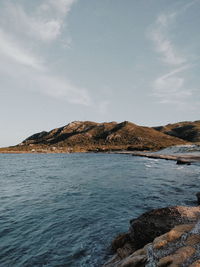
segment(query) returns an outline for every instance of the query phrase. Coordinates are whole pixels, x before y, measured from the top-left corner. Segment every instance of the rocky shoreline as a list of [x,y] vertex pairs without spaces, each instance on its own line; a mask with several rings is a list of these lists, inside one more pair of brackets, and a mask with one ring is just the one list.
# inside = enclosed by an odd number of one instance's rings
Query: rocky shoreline
[[132,156],[146,157],[148,158],[159,159],[172,160],[177,162],[177,164],[185,164],[190,165],[191,163],[200,162],[200,156],[198,155],[191,155],[185,154],[179,155],[171,155],[157,154],[153,153],[139,152],[136,152],[132,153]]
[[128,232],[118,235],[112,243],[112,249],[115,254],[108,262],[103,265],[105,267],[163,267],[176,267],[180,266],[187,267],[196,267],[200,266],[200,207],[195,207],[176,206],[158,209],[147,212],[137,218],[130,221],[130,227]]

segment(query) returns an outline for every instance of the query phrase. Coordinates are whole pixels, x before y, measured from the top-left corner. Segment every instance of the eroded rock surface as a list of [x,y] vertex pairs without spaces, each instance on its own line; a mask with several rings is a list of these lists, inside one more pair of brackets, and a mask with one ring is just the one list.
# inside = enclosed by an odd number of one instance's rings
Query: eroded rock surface
[[176,206],[153,210],[144,214],[130,222],[131,225],[128,233],[118,236],[112,243],[116,253],[111,260],[104,265],[104,267],[132,267],[136,266],[141,267],[165,267],[163,266],[176,267],[180,266],[187,267],[189,266],[194,267],[199,266],[200,252],[200,207],[192,207]]
[[153,210],[145,213],[136,219],[131,220],[130,225],[131,223],[130,230],[130,238],[137,248],[141,248],[146,244],[153,241],[153,239],[167,232],[177,225],[189,223],[196,222],[200,215],[200,207],[191,207],[177,206],[175,207],[170,207],[158,209]]

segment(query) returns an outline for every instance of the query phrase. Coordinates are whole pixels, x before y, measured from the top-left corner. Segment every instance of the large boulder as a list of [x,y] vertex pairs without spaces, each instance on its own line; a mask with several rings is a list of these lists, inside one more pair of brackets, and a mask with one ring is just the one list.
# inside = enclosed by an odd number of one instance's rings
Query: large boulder
[[[144,266],[147,259],[149,244],[153,241],[154,248],[159,249],[163,246],[172,241],[179,238],[183,234],[191,229],[200,217],[200,207],[195,207],[175,206],[173,207],[168,207],[159,209],[155,209],[145,213],[140,216],[136,219],[130,220],[130,227],[129,232],[117,236],[115,240],[112,243],[112,247],[116,254],[113,257],[105,266],[107,267],[116,266]],[[180,226],[172,231],[169,231],[177,226]],[[169,260],[169,258],[161,260],[161,265],[162,261]],[[168,231],[170,233],[165,235]],[[187,226],[181,226],[183,225],[189,225]],[[182,253],[182,249],[180,252]]]
[[112,258],[108,263],[103,266],[108,267],[148,267],[152,266],[163,267],[178,267],[182,266],[189,267],[197,267],[199,263],[200,253],[199,255],[200,247],[199,245],[200,241],[200,237],[199,233],[194,232],[195,224],[185,224],[176,226],[168,232],[154,239],[153,243],[149,243],[142,248],[123,258],[119,256]]
[[153,241],[156,237],[161,235],[171,230],[174,226],[182,224],[192,223],[197,221],[200,216],[200,207],[194,207],[176,206],[174,207],[170,207],[152,210],[143,214],[136,219],[131,220],[130,225],[131,223],[129,234],[131,240],[134,244],[134,246],[138,249],[142,247],[148,243]]

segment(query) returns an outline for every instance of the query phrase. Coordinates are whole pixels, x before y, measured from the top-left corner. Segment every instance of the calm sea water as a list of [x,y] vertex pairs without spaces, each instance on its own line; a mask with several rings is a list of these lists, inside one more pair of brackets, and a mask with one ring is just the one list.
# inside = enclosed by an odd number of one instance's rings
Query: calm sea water
[[186,166],[177,166],[175,162],[169,161],[139,158],[128,155],[100,154],[52,154],[42,155],[38,154],[10,155],[0,155],[0,267],[38,266],[99,266],[107,259],[111,241],[119,233],[128,230],[129,220],[153,208],[164,207],[168,205],[195,205],[196,198],[195,193],[200,190],[200,166],[196,165]]

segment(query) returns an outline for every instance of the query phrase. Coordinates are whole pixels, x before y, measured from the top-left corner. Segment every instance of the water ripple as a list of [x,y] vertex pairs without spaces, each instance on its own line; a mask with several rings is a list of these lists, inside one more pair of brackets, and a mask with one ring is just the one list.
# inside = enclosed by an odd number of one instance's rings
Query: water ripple
[[195,205],[195,194],[199,184],[200,165],[188,166],[176,166],[174,162],[151,159],[145,159],[122,155],[96,154],[78,154],[26,155],[0,155],[0,235],[1,239],[0,250],[0,266],[35,267],[68,266],[72,267],[83,266],[92,266],[97,267],[101,265],[109,255],[110,241],[119,233],[127,230],[129,220],[152,208],[163,207],[169,205]]

